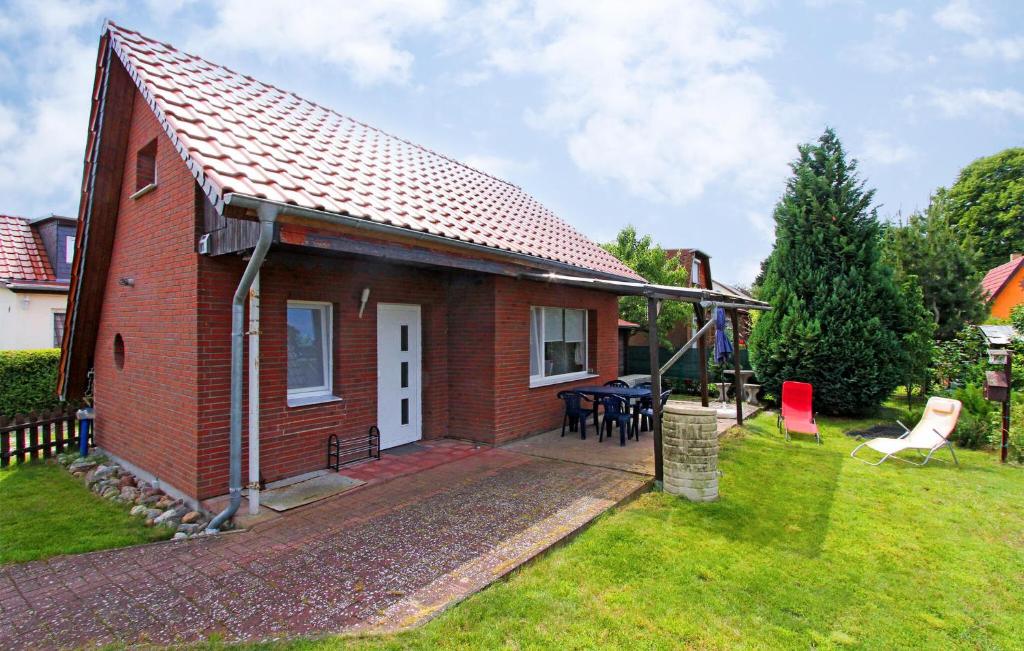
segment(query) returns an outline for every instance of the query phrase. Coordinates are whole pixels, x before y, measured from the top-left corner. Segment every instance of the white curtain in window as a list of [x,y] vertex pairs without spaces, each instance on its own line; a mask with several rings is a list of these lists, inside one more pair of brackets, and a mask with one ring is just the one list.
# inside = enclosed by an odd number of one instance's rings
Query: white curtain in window
[[548,342],[563,341],[563,310],[559,308],[544,308],[544,341]]
[[531,308],[531,329],[530,352],[530,372],[531,376],[535,376],[540,375],[540,356],[542,348],[542,313],[540,309]]
[[564,340],[567,342],[580,342],[584,341],[585,335],[585,318],[586,314],[584,310],[575,310],[565,309],[564,334]]

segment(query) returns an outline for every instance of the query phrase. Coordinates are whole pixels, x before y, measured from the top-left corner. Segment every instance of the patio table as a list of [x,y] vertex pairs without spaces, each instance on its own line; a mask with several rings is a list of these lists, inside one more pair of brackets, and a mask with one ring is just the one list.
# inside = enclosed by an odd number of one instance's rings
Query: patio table
[[[572,391],[591,396],[598,399],[609,396],[617,396],[626,399],[630,406],[644,398],[650,398],[652,394],[651,388],[639,387],[626,387],[604,386],[593,385],[573,388]],[[640,419],[638,410],[632,409],[632,413],[634,432],[639,432]]]

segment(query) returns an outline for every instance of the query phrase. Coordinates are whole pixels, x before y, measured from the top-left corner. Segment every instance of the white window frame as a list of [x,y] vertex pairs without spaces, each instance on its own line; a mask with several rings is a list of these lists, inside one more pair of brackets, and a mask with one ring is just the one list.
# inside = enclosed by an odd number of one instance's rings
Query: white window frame
[[[590,370],[589,349],[589,311],[584,308],[577,308],[558,306],[531,306],[529,323],[530,333],[530,352],[539,374],[531,374],[529,383],[531,388],[569,382],[597,376]],[[582,312],[583,333],[582,340],[584,355],[584,367],[583,371],[548,376],[544,375],[544,344],[545,320],[544,309],[555,309],[563,311],[563,324],[565,311],[573,311]],[[534,350],[533,324],[536,313],[539,313],[539,326],[540,340],[538,348]]]
[[[322,352],[324,363],[324,383],[320,386],[297,389],[287,388],[287,397],[290,406],[299,406],[327,400],[336,399],[333,394],[333,302],[288,300],[286,309],[296,308],[311,309],[318,309],[321,313],[321,324],[323,348]],[[286,369],[286,386],[287,384],[287,367]],[[287,311],[286,313],[286,327],[287,325]]]

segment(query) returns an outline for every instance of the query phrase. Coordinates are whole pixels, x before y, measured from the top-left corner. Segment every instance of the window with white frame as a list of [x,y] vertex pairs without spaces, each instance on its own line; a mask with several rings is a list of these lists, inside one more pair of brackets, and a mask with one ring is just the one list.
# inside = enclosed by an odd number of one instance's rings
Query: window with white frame
[[531,380],[536,381],[585,373],[588,367],[587,338],[587,311],[582,309],[571,309],[548,307],[531,307],[531,342],[530,349],[531,357],[530,368]]
[[288,301],[287,310],[288,398],[295,398],[329,395],[332,391],[332,304],[324,302],[300,301]]

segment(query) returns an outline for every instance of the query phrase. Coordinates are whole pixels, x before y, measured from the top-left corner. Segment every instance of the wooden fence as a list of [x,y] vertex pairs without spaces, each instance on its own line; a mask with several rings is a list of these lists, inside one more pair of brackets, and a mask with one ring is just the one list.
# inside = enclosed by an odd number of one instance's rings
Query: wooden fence
[[[78,425],[73,408],[47,412],[18,415],[13,418],[0,417],[0,467],[8,467],[12,460],[22,462],[32,459],[48,458],[67,449],[76,449],[78,445]],[[90,430],[90,446],[93,442],[92,430]]]

